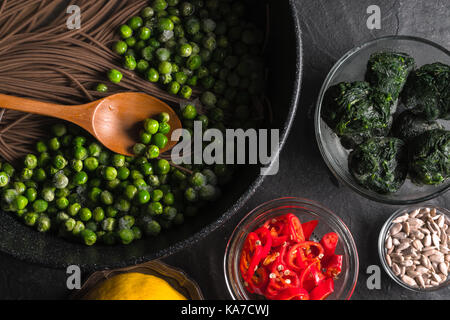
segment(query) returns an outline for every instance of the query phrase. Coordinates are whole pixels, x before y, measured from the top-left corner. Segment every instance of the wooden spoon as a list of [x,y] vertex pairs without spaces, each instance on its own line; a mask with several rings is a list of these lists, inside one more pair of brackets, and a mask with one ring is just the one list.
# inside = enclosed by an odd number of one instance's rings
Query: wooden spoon
[[10,109],[30,113],[53,117],[65,120],[73,123],[81,127],[90,133],[107,148],[116,153],[132,156],[132,148],[138,141],[138,133],[143,127],[143,121],[149,118],[153,118],[166,111],[170,116],[170,121],[171,131],[168,135],[169,141],[168,145],[161,152],[168,151],[176,145],[180,137],[178,136],[171,139],[173,131],[182,127],[180,120],[174,111],[165,103],[151,96],[141,93],[120,93],[84,105],[72,106],[59,105],[11,96],[0,94],[0,108]]

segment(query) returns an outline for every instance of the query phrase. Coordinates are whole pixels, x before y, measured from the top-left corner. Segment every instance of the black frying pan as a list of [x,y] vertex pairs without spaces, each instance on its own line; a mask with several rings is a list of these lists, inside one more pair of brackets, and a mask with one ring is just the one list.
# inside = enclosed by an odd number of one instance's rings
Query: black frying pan
[[[170,255],[202,239],[207,235],[224,224],[229,218],[235,214],[256,191],[264,179],[260,174],[260,167],[247,167],[236,175],[231,185],[224,192],[222,198],[200,216],[187,220],[183,226],[171,230],[154,239],[148,237],[129,246],[120,246],[108,247],[102,246],[88,247],[75,243],[71,243],[51,235],[40,234],[14,219],[10,214],[0,213],[0,250],[19,259],[55,268],[61,268],[70,265],[77,265],[86,270],[92,270],[127,266]],[[271,36],[268,50],[267,63],[270,71],[269,76],[269,90],[268,95],[272,103],[273,113],[273,120],[272,127],[280,129],[281,145],[284,145],[295,115],[299,99],[302,70],[302,47],[301,34],[294,1],[276,0],[270,2],[270,26]],[[263,20],[266,15],[265,1],[255,1],[254,15]]]

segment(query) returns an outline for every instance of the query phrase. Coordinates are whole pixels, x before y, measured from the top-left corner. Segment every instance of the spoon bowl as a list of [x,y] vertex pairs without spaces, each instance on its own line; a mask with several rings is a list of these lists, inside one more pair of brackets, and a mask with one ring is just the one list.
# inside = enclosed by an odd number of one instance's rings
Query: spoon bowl
[[132,148],[138,141],[139,134],[143,121],[149,118],[155,118],[160,114],[164,112],[168,113],[170,117],[169,123],[171,130],[168,135],[169,141],[167,145],[161,152],[165,152],[173,148],[181,137],[172,133],[177,129],[182,128],[181,122],[177,115],[172,108],[165,103],[158,99],[143,93],[136,93],[131,92],[116,94],[87,104],[75,106],[69,106],[53,104],[0,94],[0,106],[4,108],[52,117],[62,119],[73,123],[81,127],[90,133],[107,148],[116,153],[133,156]]

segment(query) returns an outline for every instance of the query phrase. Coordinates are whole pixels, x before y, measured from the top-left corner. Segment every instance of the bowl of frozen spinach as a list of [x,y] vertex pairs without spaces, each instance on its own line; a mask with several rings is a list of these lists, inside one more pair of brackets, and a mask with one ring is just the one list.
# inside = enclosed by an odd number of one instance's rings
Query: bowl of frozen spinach
[[327,165],[335,176],[361,195],[376,201],[393,204],[410,204],[429,200],[449,190],[450,182],[450,51],[428,40],[406,36],[391,36],[374,40],[352,50],[342,57],[331,70],[323,85],[317,105],[315,121],[316,135],[320,151]]

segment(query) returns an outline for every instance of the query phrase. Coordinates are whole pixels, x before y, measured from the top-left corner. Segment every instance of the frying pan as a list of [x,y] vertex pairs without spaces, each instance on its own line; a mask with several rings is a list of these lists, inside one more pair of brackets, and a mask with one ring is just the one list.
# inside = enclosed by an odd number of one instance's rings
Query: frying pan
[[[260,167],[251,166],[239,171],[231,183],[223,192],[223,196],[202,214],[194,218],[187,219],[184,225],[165,232],[156,238],[147,238],[127,246],[118,246],[108,247],[100,245],[92,247],[88,247],[46,234],[42,234],[30,229],[15,219],[12,215],[0,211],[0,250],[21,260],[53,268],[63,268],[70,265],[78,265],[84,270],[94,270],[124,267],[167,256],[192,245],[223,225],[231,217],[237,213],[263,182],[265,177],[260,175]],[[280,147],[284,145],[296,114],[300,92],[302,69],[302,49],[301,32],[295,5],[293,1],[270,1],[270,39],[267,51],[267,65],[269,69],[269,82],[267,94],[272,104],[273,116],[271,127],[280,130]],[[255,8],[251,11],[262,19],[266,18],[266,1],[255,1]]]

